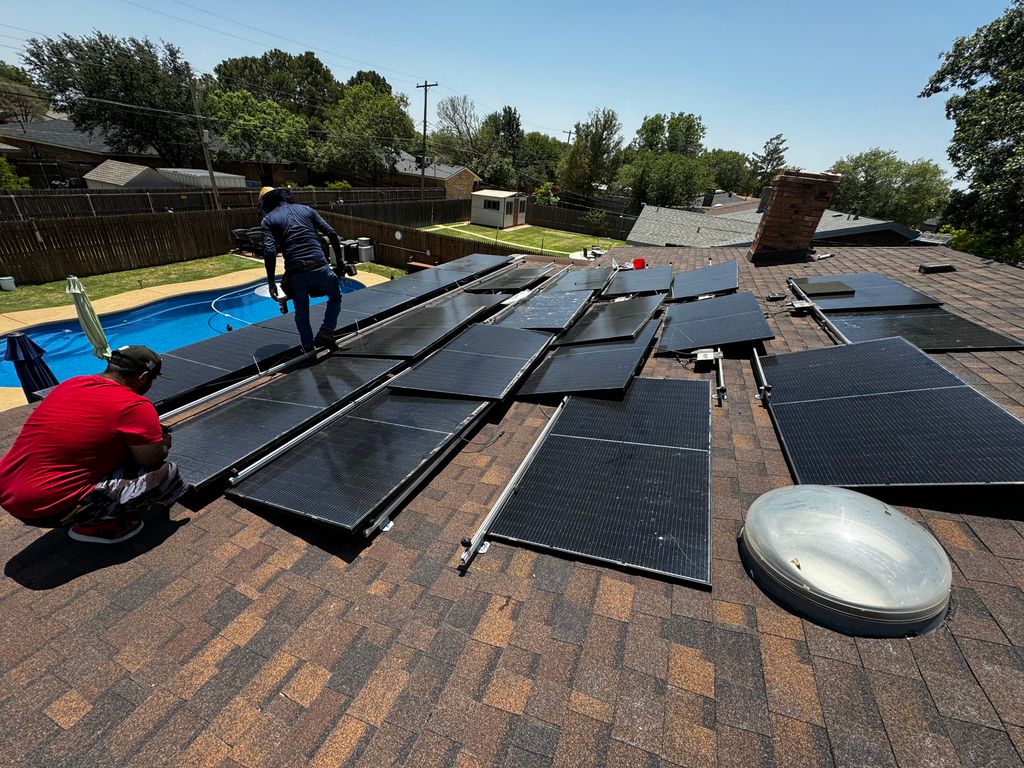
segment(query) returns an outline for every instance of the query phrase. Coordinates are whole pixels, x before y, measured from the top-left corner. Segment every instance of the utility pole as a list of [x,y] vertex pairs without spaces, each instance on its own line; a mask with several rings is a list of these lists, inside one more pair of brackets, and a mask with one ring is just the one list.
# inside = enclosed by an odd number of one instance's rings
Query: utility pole
[[567,144],[571,144],[572,136],[574,132],[573,130],[563,130],[562,132],[568,135],[567,142]]
[[428,92],[430,87],[436,87],[439,83],[430,83],[425,80],[423,84],[419,84],[415,87],[424,89],[423,118],[423,133],[421,165],[421,200],[425,191],[425,172],[427,148],[427,100]]
[[214,204],[216,210],[221,210],[221,206],[218,190],[203,126],[199,108],[199,104],[191,68],[187,70],[190,93],[192,98],[198,133],[199,138],[209,176]]

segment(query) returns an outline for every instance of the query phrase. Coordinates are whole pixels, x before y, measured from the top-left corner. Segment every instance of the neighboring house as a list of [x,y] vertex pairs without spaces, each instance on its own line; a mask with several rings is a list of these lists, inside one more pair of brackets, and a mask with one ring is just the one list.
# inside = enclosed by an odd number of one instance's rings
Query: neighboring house
[[746,210],[756,208],[760,202],[758,197],[748,197],[722,190],[716,191],[694,199],[692,208],[697,211],[711,213],[717,213],[736,210]]
[[167,179],[157,170],[147,166],[113,160],[106,160],[88,172],[83,175],[87,188],[100,190],[113,189],[155,189],[170,186]]
[[[666,245],[704,247],[715,246],[747,246],[752,243],[763,213],[756,210],[726,211],[712,216],[702,213],[645,205],[627,238],[630,245]],[[832,244],[890,246],[905,245],[917,238],[917,231],[898,223],[826,210],[818,224],[814,239],[815,244],[825,245]]]
[[480,177],[467,167],[434,162],[432,158],[426,158],[425,174],[421,172],[421,164],[418,157],[404,151],[399,151],[393,178],[406,186],[417,186],[422,175],[426,183],[432,186],[445,188],[446,199],[462,199],[470,197],[480,180]]
[[527,196],[522,193],[497,190],[482,190],[472,193],[471,214],[471,223],[483,226],[502,229],[525,223],[526,215]]

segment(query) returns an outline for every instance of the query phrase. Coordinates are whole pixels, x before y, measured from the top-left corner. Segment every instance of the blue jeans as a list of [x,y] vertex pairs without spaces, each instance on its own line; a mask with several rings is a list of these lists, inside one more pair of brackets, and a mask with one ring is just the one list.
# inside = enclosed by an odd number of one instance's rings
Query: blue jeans
[[324,294],[328,297],[325,314],[321,328],[330,332],[335,330],[341,305],[341,295],[340,282],[337,276],[328,265],[317,269],[293,273],[288,276],[290,293],[294,306],[295,322],[303,348],[313,348],[314,337],[309,318],[309,296],[311,289],[319,295]]

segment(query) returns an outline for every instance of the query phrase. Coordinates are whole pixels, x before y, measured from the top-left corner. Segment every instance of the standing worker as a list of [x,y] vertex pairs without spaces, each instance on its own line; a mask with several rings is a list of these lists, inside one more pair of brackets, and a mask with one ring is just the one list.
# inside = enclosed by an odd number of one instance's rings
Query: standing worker
[[[296,204],[290,189],[265,187],[261,190],[258,206],[262,216],[263,251],[270,295],[280,301],[275,275],[277,253],[283,254],[285,271],[283,285],[286,294],[294,303],[296,325],[304,352],[310,352],[317,346],[337,349],[334,334],[341,304],[341,291],[339,278],[331,268],[322,248],[318,233],[322,232],[329,238],[339,264],[344,261],[338,236],[316,211],[305,205]],[[328,299],[322,326],[314,337],[309,318],[309,299],[311,295],[317,296],[326,295]]]
[[10,450],[0,460],[0,506],[27,525],[46,528],[70,526],[69,535],[79,541],[113,544],[126,540],[142,530],[144,515],[168,508],[188,489],[174,464],[166,461],[171,445],[170,431],[162,427],[153,404],[144,396],[160,373],[161,359],[153,350],[143,346],[127,346],[113,351],[104,374],[72,377],[52,390],[27,419]]

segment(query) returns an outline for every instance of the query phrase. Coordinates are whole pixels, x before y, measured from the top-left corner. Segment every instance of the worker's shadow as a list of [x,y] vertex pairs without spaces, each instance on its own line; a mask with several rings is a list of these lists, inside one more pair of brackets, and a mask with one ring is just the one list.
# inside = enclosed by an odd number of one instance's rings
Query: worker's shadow
[[7,562],[4,571],[5,575],[28,589],[46,590],[58,587],[86,574],[128,561],[162,544],[182,526],[189,522],[190,518],[171,520],[167,511],[146,518],[143,530],[129,541],[112,545],[76,542],[69,537],[65,527],[48,531]]

